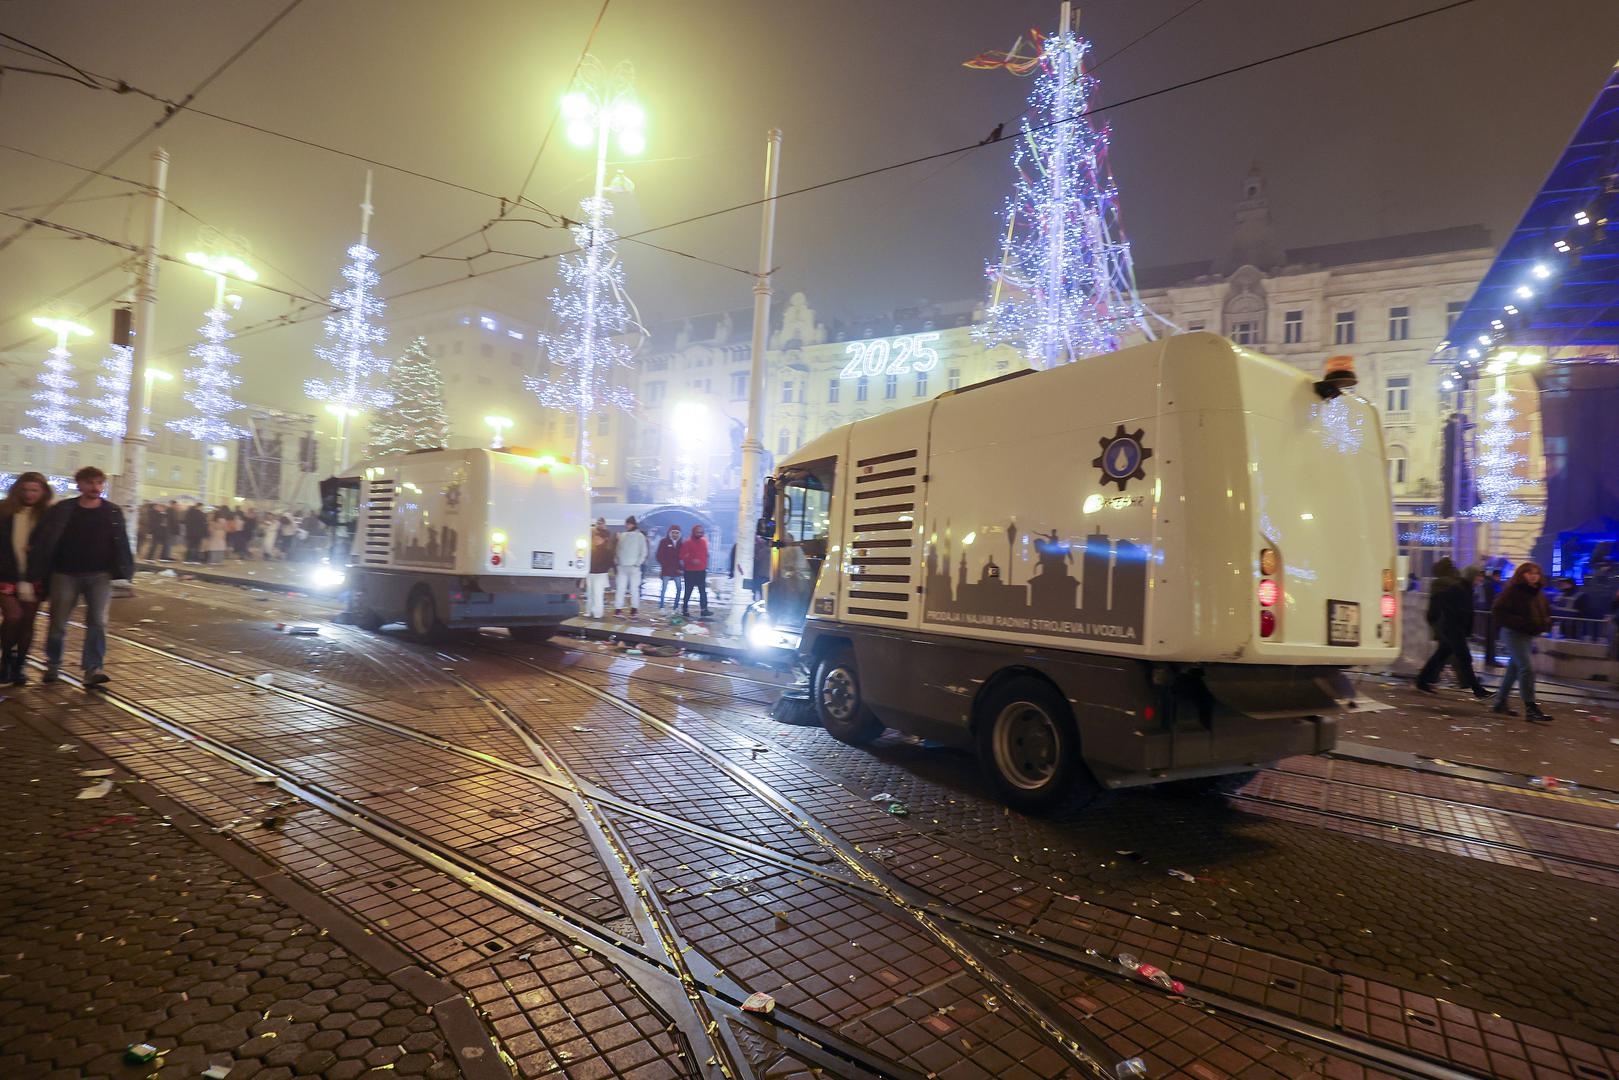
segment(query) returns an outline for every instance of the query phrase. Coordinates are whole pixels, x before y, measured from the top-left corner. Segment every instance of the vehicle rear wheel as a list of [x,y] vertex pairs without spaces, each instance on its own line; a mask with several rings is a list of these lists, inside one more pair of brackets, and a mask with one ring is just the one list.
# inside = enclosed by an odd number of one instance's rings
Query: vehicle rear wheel
[[437,615],[435,602],[431,593],[427,588],[418,587],[411,595],[407,613],[407,625],[411,635],[415,640],[427,643],[441,642],[447,635],[447,628]]
[[817,664],[812,682],[812,695],[816,715],[822,726],[837,739],[852,745],[866,745],[876,740],[885,731],[885,726],[869,709],[863,700],[855,654],[850,646],[841,646],[824,655]]
[[1057,815],[1074,812],[1093,801],[1102,791],[1084,764],[1080,751],[1077,727],[1067,703],[1051,685],[1033,677],[1016,677],[994,688],[979,704],[977,730],[979,760],[999,797],[1014,808],[1034,814]]

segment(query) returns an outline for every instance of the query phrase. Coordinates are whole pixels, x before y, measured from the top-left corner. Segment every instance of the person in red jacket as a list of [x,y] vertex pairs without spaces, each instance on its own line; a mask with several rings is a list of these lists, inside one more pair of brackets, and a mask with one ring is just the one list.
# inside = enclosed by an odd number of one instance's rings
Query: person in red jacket
[[706,575],[709,564],[709,550],[703,525],[693,525],[691,537],[680,544],[679,553],[680,563],[683,571],[684,585],[681,603],[681,611],[684,616],[690,617],[689,605],[692,593],[695,588],[700,594],[700,618],[711,618],[708,602]]
[[1510,660],[1495,697],[1493,712],[1515,715],[1507,705],[1515,679],[1519,682],[1528,720],[1548,723],[1552,718],[1540,709],[1535,699],[1535,682],[1532,664],[1532,642],[1534,637],[1544,634],[1551,628],[1550,608],[1543,591],[1544,578],[1540,567],[1531,561],[1518,565],[1510,581],[1495,600],[1492,611],[1496,623],[1503,629],[1508,645]]

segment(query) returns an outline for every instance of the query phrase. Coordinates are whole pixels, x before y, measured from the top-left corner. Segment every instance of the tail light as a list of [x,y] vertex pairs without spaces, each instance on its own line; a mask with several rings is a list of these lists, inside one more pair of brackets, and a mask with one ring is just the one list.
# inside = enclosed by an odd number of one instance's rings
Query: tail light
[[1398,600],[1394,594],[1395,576],[1393,568],[1385,568],[1382,573],[1383,594],[1380,600],[1380,613],[1383,620],[1379,630],[1380,635],[1386,644],[1392,645],[1396,639],[1394,622],[1398,613]]
[[1262,639],[1275,636],[1278,620],[1274,609],[1282,597],[1282,588],[1276,576],[1281,566],[1277,553],[1272,547],[1263,547],[1259,553],[1258,563],[1261,576],[1256,592],[1259,608],[1259,626]]
[[497,567],[503,565],[508,538],[507,534],[502,530],[492,530],[490,535],[489,564]]
[[1381,614],[1384,619],[1390,619],[1394,618],[1396,611],[1396,604],[1395,599],[1392,595],[1386,594],[1381,597]]

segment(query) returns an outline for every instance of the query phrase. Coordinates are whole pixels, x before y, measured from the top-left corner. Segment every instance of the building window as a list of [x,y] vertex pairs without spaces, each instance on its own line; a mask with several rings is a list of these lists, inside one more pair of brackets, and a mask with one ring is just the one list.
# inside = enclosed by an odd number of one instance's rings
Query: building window
[[827,402],[830,404],[836,404],[840,402],[841,382],[838,378],[833,378],[828,382]]
[[1395,445],[1388,449],[1388,459],[1389,479],[1391,486],[1397,489],[1405,487],[1407,477],[1407,451],[1403,446]]
[[520,366],[522,362],[521,352],[515,351],[510,352],[510,361],[513,366]]
[[869,391],[869,379],[865,376],[861,376],[857,382],[857,393],[856,400],[863,402],[868,399]]
[[786,455],[790,450],[790,438],[789,434],[785,429],[778,433],[777,450],[777,455]]
[[1410,336],[1410,312],[1408,306],[1398,306],[1389,308],[1389,340],[1393,341],[1408,340]]
[[689,384],[690,389],[705,394],[711,392],[711,379],[700,379],[692,380]]
[[597,415],[596,432],[599,435],[605,435],[609,433],[610,429],[610,416],[607,414],[601,414]]
[[794,399],[794,380],[785,380],[782,385],[782,390],[781,399],[782,403],[792,403]]
[[740,400],[746,399],[748,395],[749,373],[745,372],[735,372],[730,375],[731,383],[731,390],[733,399]]
[[947,382],[947,389],[952,390],[960,389],[961,383],[961,369],[957,368],[948,369]]
[[494,354],[493,345],[486,343],[480,345],[480,356],[484,358],[492,358]]
[[456,340],[453,344],[453,353],[456,355],[460,355],[463,350],[463,342],[460,340]]
[[897,398],[898,386],[898,375],[890,374],[885,379],[884,396],[885,400],[891,400]]
[[1193,322],[1188,324],[1187,328],[1187,332],[1196,332],[1206,330],[1206,324],[1200,321],[1198,322]]
[[1298,344],[1302,342],[1303,332],[1303,310],[1289,310],[1284,313],[1284,344]]
[[669,361],[667,356],[662,356],[649,359],[646,364],[646,370],[650,372],[654,372],[667,370]]
[[1338,345],[1355,344],[1355,311],[1345,311],[1336,313],[1334,323],[1334,343]]
[[915,373],[915,396],[919,397],[923,397],[927,396],[928,390],[928,373],[919,371]]
[[574,436],[577,425],[577,418],[576,414],[570,413],[565,416],[564,423],[564,431],[566,436],[570,438]]
[[1405,413],[1409,411],[1410,379],[1409,375],[1389,376],[1385,384],[1385,411],[1390,414],[1399,413]]
[[1243,321],[1232,324],[1232,340],[1238,345],[1252,345],[1257,343],[1257,323],[1252,321]]
[[181,478],[181,466],[172,466],[170,472],[170,482],[179,482]]
[[1460,315],[1465,309],[1466,306],[1465,301],[1453,301],[1446,304],[1446,334],[1450,333]]
[[659,405],[664,397],[666,383],[660,379],[646,383],[643,390],[644,403],[651,406]]

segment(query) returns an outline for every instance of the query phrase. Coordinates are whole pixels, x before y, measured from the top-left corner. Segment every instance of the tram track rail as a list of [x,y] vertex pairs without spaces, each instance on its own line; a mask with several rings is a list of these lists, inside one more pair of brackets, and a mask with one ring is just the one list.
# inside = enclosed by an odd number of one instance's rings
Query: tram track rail
[[[602,806],[692,834],[745,856],[761,859],[801,874],[811,874],[871,898],[884,895],[969,931],[1017,948],[1039,951],[1072,964],[1094,970],[1151,993],[1155,989],[1122,977],[1112,961],[1033,935],[1012,931],[976,915],[950,908],[921,890],[897,881],[855,851],[852,858],[861,878],[853,881],[827,873],[824,868],[705,827],[622,798],[586,782],[578,781],[582,796],[599,801]],[[1245,1001],[1199,992],[1196,1000],[1214,1010],[1278,1032],[1289,1037],[1403,1076],[1458,1077],[1471,1075],[1448,1066],[1343,1033],[1302,1022],[1296,1017],[1259,1007]],[[495,767],[505,767],[529,779],[559,789],[566,789],[569,783],[545,774],[543,769],[520,766],[395,722],[369,715],[351,707],[332,704],[294,689],[258,686],[247,677],[156,645],[119,636],[121,642],[206,670],[256,690],[268,690],[351,720],[369,723],[452,752],[465,753]],[[719,767],[733,769],[744,775],[767,802],[771,802],[791,821],[803,811],[793,809],[792,799],[742,770],[721,753],[623,697],[568,674],[502,651],[501,658],[589,693],[601,701],[646,722],[653,723]],[[570,919],[554,911],[541,924],[568,938],[585,935],[591,948],[617,948],[588,920]],[[366,808],[343,807],[341,797],[270,768],[283,787],[306,789],[316,797],[314,804],[336,806],[340,817],[347,813],[370,814]],[[519,888],[509,894],[520,910],[545,911]],[[685,676],[723,676],[768,687],[764,681],[725,673],[687,669]],[[463,684],[470,693],[491,696],[474,684],[434,666],[433,673]],[[444,860],[444,853],[433,849],[431,838],[422,861],[442,860],[453,869],[465,860]],[[810,1028],[807,1038],[836,1046],[835,1034]],[[508,894],[496,875],[484,880],[498,898]],[[431,659],[413,651],[406,653],[406,662],[427,666]],[[711,987],[703,988],[734,1008],[737,999]],[[892,1070],[891,1064],[878,1064],[869,1070],[881,1075],[906,1075]],[[523,722],[508,713],[508,718],[527,739],[534,735]],[[677,683],[666,684],[693,696],[703,696],[700,690]],[[407,845],[416,839],[408,827],[396,827]],[[121,702],[119,707],[132,706],[137,715],[153,712],[134,702]],[[607,678],[631,678],[628,673],[594,670]],[[173,722],[152,714],[169,731]],[[640,964],[650,963],[644,955],[632,952]],[[852,1065],[859,1061],[857,1054],[843,1059]],[[755,734],[738,730],[738,734],[753,739]],[[733,727],[722,720],[713,721],[723,727]],[[211,741],[208,736],[196,733],[201,739]],[[618,956],[611,950],[603,955]],[[675,974],[665,967],[664,974]]]

